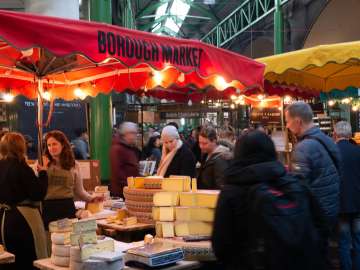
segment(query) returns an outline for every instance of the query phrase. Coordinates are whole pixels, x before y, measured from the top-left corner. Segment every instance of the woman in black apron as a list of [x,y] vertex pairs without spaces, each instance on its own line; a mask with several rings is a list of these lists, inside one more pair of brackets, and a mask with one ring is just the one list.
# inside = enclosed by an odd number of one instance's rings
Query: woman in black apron
[[48,188],[45,200],[43,204],[43,218],[46,230],[48,228],[48,224],[53,221],[65,218],[75,218],[76,209],[74,203],[74,198],[87,202],[97,200],[98,198],[94,196],[94,197],[84,190],[83,184],[83,180],[81,176],[79,166],[75,161],[74,155],[69,142],[63,132],[54,130],[46,134],[45,140],[46,144],[45,157],[45,164],[48,163],[48,170],[47,170],[49,182]]
[[7,265],[1,265],[0,269],[34,269],[33,264],[34,260],[48,257],[47,249],[46,236],[39,209],[39,201],[43,200],[46,194],[48,185],[47,173],[45,167],[38,166],[39,177],[36,177],[34,171],[26,164],[26,145],[25,140],[21,134],[10,132],[3,136],[0,142],[0,218],[1,225],[0,228],[0,242],[8,252],[15,254],[15,264]]

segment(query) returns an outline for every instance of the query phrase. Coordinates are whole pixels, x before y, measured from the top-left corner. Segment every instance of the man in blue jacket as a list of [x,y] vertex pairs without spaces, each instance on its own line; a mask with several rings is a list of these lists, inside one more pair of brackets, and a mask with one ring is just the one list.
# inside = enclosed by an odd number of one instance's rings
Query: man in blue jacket
[[285,116],[287,124],[287,128],[297,137],[298,141],[293,152],[292,159],[291,169],[294,174],[299,175],[310,189],[314,198],[315,205],[319,208],[320,213],[324,222],[318,225],[322,238],[322,245],[324,253],[328,253],[328,239],[336,224],[339,208],[340,176],[339,167],[340,169],[340,154],[338,148],[331,138],[327,136],[316,127],[313,122],[313,113],[311,108],[306,102],[295,102],[287,107],[285,111]]
[[341,174],[340,197],[339,239],[339,254],[341,269],[343,270],[360,269],[360,199],[359,195],[360,187],[360,147],[351,143],[349,140],[351,139],[352,135],[351,125],[345,121],[340,121],[335,125],[334,132],[334,138],[340,150],[342,158]]

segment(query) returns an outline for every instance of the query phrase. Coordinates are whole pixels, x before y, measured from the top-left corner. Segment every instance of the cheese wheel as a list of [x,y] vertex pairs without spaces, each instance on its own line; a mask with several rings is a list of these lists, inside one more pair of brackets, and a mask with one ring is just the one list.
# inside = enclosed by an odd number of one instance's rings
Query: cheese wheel
[[70,259],[70,270],[83,270],[83,263],[81,262],[77,262]]
[[77,262],[81,263],[82,262],[81,257],[81,250],[79,246],[72,246],[70,249],[70,260],[73,262]]
[[137,217],[139,223],[152,224],[154,224],[155,223],[153,219],[152,212],[148,213],[146,212],[142,212],[130,211],[129,209],[129,215]]
[[57,245],[53,244],[52,247],[52,254],[56,256],[65,257],[69,257],[70,255],[70,251],[71,245]]
[[140,202],[136,201],[126,200],[125,203],[127,209],[131,211],[138,212],[152,212],[153,202]]
[[66,232],[68,233],[51,233],[51,242],[56,245],[66,245],[70,244],[70,232]]
[[137,201],[142,202],[152,202],[153,200],[153,195],[156,193],[161,191],[161,189],[132,189],[128,187],[124,187],[124,194],[125,200]]
[[52,254],[51,259],[52,264],[57,265],[55,266],[65,267],[69,267],[70,263],[70,257],[64,257],[53,255]]

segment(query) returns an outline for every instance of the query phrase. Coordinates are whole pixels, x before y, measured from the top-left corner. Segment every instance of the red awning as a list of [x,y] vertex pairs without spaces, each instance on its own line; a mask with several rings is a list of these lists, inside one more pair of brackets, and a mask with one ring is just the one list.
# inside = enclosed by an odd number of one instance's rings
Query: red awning
[[[263,87],[263,79],[264,65],[232,52],[225,50],[197,41],[158,36],[150,33],[132,30],[106,24],[57,18],[16,12],[0,11],[0,91],[9,91],[15,94],[21,94],[34,99],[37,94],[37,80],[42,79],[45,91],[58,98],[70,99],[77,98],[74,94],[76,88],[80,88],[86,95],[95,96],[100,92],[107,93],[114,89],[120,92],[126,90],[136,91],[140,93],[151,94],[151,89],[157,89],[154,95],[165,96],[167,92],[159,93],[159,89],[170,91],[170,96],[176,99],[184,99],[184,96],[194,93],[198,95],[233,89],[245,90],[252,87]],[[171,89],[178,91],[171,94]]]

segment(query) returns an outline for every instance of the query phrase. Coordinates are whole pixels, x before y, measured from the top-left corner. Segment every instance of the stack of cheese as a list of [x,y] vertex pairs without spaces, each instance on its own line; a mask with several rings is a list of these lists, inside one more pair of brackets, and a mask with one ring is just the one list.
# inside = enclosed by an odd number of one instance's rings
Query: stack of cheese
[[77,221],[73,219],[64,219],[57,221],[51,222],[49,225],[49,230],[51,234],[52,249],[51,261],[54,265],[64,267],[69,267],[70,261],[70,249],[71,247],[70,242],[70,238],[72,231],[72,223]]
[[193,180],[193,191],[190,191],[190,178],[171,178],[163,180],[162,191],[155,194],[154,197],[153,217],[156,222],[156,236],[165,238],[168,237],[199,236],[210,236],[212,231],[215,209],[217,202],[219,191],[208,190],[196,191],[196,180]]
[[135,216],[139,222],[146,223],[153,223],[152,215],[153,199],[153,195],[161,190],[162,177],[129,177],[127,180],[128,186],[124,188],[125,205],[128,210],[130,216]]
[[98,195],[103,196],[105,200],[108,200],[112,197],[110,197],[110,192],[108,188],[108,186],[96,186],[94,192],[95,195]]

